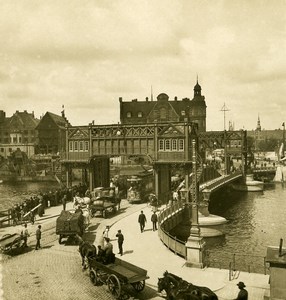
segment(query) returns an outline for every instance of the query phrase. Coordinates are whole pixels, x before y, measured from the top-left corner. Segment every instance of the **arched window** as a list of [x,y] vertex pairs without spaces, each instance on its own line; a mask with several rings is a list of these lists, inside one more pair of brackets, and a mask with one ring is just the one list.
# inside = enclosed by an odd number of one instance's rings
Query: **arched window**
[[159,151],[164,151],[164,140],[159,140]]
[[132,117],[132,113],[131,112],[127,112],[127,118],[131,118]]
[[142,118],[143,114],[140,110],[138,113],[138,117],[141,118]]

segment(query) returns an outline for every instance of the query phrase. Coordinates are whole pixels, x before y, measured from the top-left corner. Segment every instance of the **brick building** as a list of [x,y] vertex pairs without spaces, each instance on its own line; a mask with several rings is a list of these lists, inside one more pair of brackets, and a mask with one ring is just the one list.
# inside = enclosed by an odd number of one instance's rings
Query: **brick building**
[[0,110],[0,155],[5,158],[6,158],[16,151],[21,151],[26,153],[27,157],[31,157],[34,154],[35,144],[37,137],[37,133],[36,128],[39,122],[39,120],[35,118],[34,113],[28,113],[26,110],[23,112],[16,111],[11,117],[6,117],[6,113],[2,110]]
[[65,115],[63,110],[61,116],[50,112],[46,112],[46,113],[41,119],[39,123],[36,128],[38,135],[36,151],[37,154],[54,154],[61,153],[65,152],[66,148],[66,126],[70,125]]
[[168,95],[164,93],[159,94],[157,97],[157,101],[150,101],[147,97],[145,101],[139,101],[135,99],[131,101],[123,101],[121,97],[119,98],[120,106],[120,118],[121,124],[139,124],[168,122],[181,122],[186,120],[197,123],[199,131],[206,132],[206,108],[205,97],[201,95],[201,87],[197,81],[196,85],[194,87],[194,94],[193,99],[185,98],[180,100],[175,97],[174,100],[170,100]]

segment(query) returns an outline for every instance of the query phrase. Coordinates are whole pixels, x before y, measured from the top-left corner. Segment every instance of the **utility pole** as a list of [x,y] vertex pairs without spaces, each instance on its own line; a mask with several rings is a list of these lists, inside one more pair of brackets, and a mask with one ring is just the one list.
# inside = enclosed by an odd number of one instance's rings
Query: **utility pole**
[[226,111],[228,111],[230,110],[226,107],[225,102],[221,110],[222,112],[223,110],[224,116],[224,132],[226,128],[226,124],[225,115]]

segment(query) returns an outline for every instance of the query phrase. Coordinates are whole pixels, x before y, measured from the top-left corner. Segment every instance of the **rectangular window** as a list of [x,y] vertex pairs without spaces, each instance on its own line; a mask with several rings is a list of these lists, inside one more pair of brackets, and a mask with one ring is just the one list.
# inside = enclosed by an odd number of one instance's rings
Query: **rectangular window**
[[75,141],[74,144],[74,151],[78,151],[78,141]]
[[17,137],[13,137],[13,143],[17,143]]
[[89,142],[87,141],[85,141],[85,151],[89,151]]
[[172,151],[177,151],[178,149],[177,150],[178,146],[178,142],[177,139],[172,139]]
[[170,151],[171,149],[171,141],[168,139],[166,139],[165,142],[165,151]]
[[164,140],[159,140],[159,151],[164,151]]
[[179,151],[184,151],[184,140],[183,139],[179,139]]
[[83,141],[80,141],[79,144],[79,151],[83,151],[84,149],[84,145]]
[[22,143],[22,137],[19,137],[19,143]]
[[69,141],[69,151],[72,152],[73,150],[73,142],[71,141]]

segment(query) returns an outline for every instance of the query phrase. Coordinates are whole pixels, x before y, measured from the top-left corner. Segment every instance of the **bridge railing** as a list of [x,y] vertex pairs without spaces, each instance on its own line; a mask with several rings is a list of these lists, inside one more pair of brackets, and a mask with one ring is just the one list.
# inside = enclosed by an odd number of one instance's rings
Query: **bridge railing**
[[266,262],[265,257],[263,256],[247,254],[242,254],[225,252],[221,253],[220,258],[218,259],[211,258],[211,250],[206,250],[206,266],[215,268],[224,269],[229,269],[230,276],[230,280],[234,279],[235,275],[238,272],[259,273],[260,274],[269,274],[268,268]]
[[170,250],[176,254],[185,258],[186,258],[186,251],[185,242],[171,235],[168,231],[173,228],[180,223],[182,219],[182,215],[184,211],[184,207],[182,203],[175,203],[174,205],[168,206],[159,213],[158,220],[159,227],[158,230],[158,234],[161,240],[166,246]]

